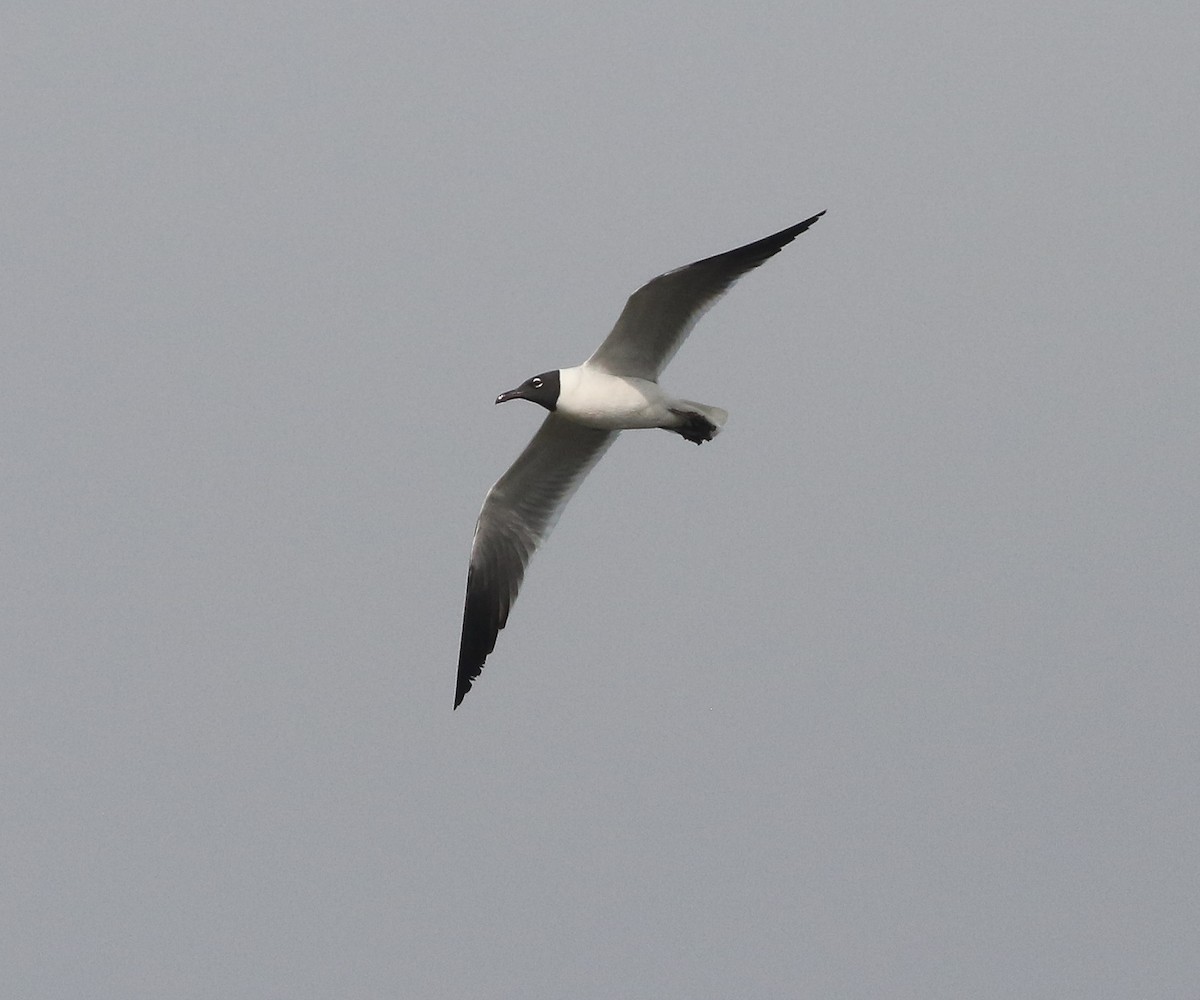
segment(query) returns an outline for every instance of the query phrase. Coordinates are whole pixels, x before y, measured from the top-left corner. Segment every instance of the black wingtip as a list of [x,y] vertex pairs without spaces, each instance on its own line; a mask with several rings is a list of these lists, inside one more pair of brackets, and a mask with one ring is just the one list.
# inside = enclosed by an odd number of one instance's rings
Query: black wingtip
[[806,231],[825,214],[825,209],[815,215],[763,239],[731,253],[744,254],[750,253],[756,258],[751,266],[755,267],[764,262],[794,240],[799,235]]
[[827,210],[822,210],[811,217],[795,225],[791,230],[794,235],[798,235],[804,232],[825,214]]
[[461,662],[456,685],[456,690],[454,704],[454,710],[458,708],[471,688],[474,680],[478,676],[481,671],[482,664],[473,670],[465,669]]

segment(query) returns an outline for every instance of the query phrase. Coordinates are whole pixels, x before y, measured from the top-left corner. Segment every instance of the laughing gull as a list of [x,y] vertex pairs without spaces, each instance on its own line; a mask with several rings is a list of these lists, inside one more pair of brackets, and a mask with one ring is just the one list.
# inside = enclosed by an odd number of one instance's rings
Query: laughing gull
[[544,372],[497,396],[496,403],[525,398],[545,408],[550,413],[520,456],[488,492],[475,528],[469,565],[454,707],[458,708],[494,648],[499,630],[503,628],[534,550],[547,538],[563,507],[621,430],[660,427],[697,444],[713,440],[729,416],[723,409],[669,396],[656,381],[700,317],[741,275],[765,262],[819,219],[823,212],[761,240],[657,276],[630,296],[612,331],[592,356],[579,366]]

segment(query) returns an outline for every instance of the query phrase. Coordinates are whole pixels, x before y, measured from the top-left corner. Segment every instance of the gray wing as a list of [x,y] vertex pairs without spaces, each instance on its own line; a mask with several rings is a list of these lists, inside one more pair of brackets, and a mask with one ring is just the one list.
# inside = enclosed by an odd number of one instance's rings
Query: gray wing
[[470,556],[454,708],[459,705],[494,648],[499,630],[503,628],[531,557],[540,543],[548,536],[564,506],[618,433],[574,424],[552,413],[508,471],[489,490],[477,522]]
[[806,220],[758,241],[663,274],[653,279],[630,296],[612,331],[586,363],[610,374],[656,380],[702,315],[741,275],[765,262],[826,213],[822,212]]

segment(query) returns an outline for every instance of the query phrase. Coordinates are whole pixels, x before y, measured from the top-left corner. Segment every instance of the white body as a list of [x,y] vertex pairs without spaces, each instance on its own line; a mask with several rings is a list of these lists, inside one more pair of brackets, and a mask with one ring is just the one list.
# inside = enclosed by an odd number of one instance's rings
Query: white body
[[561,387],[556,409],[558,414],[577,423],[598,429],[611,430],[658,428],[671,429],[680,423],[681,413],[700,413],[719,428],[729,416],[724,410],[669,396],[656,382],[636,377],[613,375],[598,370],[586,364],[560,370]]

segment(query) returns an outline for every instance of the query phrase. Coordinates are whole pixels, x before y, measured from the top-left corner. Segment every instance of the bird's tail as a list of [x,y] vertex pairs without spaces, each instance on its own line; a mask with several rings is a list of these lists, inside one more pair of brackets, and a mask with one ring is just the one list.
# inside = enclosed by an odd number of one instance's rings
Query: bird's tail
[[687,400],[675,400],[669,408],[678,422],[672,425],[664,425],[664,429],[670,430],[697,444],[712,440],[719,432],[729,416],[725,410]]
[[702,404],[689,400],[680,400],[680,402],[704,416],[713,426],[713,437],[717,434],[727,421],[729,413],[721,408]]

